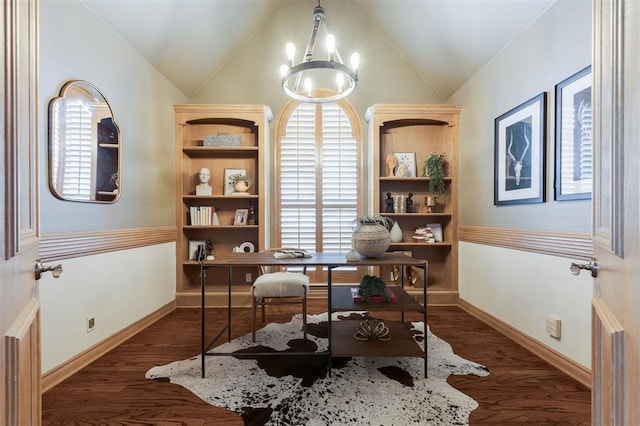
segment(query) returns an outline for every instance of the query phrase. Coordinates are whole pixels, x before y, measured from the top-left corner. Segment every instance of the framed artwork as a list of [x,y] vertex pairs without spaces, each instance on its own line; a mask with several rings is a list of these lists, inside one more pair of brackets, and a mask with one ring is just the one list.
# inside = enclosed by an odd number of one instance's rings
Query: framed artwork
[[246,209],[236,209],[233,225],[246,225],[247,223],[248,211],[250,210]]
[[426,226],[427,228],[431,228],[435,242],[443,242],[443,234],[442,225],[439,223],[427,223]]
[[559,83],[555,86],[555,174],[554,187],[556,200],[591,199],[593,170],[592,161],[592,136],[591,65]]
[[189,240],[188,249],[188,259],[191,260],[200,260],[197,258],[198,252],[199,245],[200,246],[202,246],[201,252],[202,254],[200,255],[204,256],[206,247],[206,242],[203,240]]
[[494,205],[502,205],[543,202],[545,195],[545,161],[546,131],[546,93],[541,93],[495,119],[494,137],[495,141],[494,154]]
[[224,182],[223,195],[230,195],[235,192],[234,188],[237,176],[246,176],[246,169],[236,169],[226,168],[224,171]]
[[401,177],[416,177],[416,159],[415,152],[400,152],[398,153],[394,153],[397,161],[394,171],[394,176]]

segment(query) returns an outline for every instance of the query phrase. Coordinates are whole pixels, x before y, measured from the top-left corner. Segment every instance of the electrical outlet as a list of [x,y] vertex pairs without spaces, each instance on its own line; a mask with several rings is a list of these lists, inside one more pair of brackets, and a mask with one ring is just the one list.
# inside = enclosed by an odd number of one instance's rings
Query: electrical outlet
[[245,282],[249,283],[252,282],[252,274],[250,273],[246,273],[245,278]]
[[557,338],[561,338],[561,320],[557,317],[553,315],[546,316],[546,332],[552,337]]
[[95,330],[95,324],[96,326],[95,320],[95,316],[88,316],[87,319],[86,323],[87,333],[91,332]]

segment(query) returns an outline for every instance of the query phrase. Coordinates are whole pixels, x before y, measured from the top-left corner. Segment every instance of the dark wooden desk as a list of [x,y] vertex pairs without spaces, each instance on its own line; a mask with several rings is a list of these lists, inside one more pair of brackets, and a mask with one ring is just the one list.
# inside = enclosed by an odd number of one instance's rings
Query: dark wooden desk
[[[327,287],[328,293],[327,302],[328,322],[328,351],[319,353],[288,353],[288,355],[315,355],[328,356],[329,375],[331,371],[332,345],[332,334],[336,334],[341,344],[340,356],[424,356],[424,374],[427,375],[427,362],[426,339],[424,351],[416,352],[416,348],[406,344],[406,336],[405,343],[386,345],[386,349],[380,351],[373,342],[357,342],[357,349],[344,349],[354,345],[344,345],[349,340],[354,340],[351,335],[346,340],[344,327],[335,327],[331,320],[332,312],[352,310],[357,311],[401,311],[403,323],[405,310],[419,311],[423,313],[425,328],[427,323],[427,261],[412,258],[401,253],[388,252],[377,258],[362,257],[357,261],[347,261],[343,253],[312,253],[310,258],[277,258],[271,253],[231,253],[220,255],[214,260],[201,261],[201,346],[202,350],[201,363],[202,377],[205,377],[205,356],[233,355],[229,353],[209,353],[211,349],[226,330],[228,335],[227,341],[231,341],[231,325],[232,321],[231,294],[232,273],[233,267],[248,266],[319,266],[327,268]],[[336,289],[333,295],[332,274],[333,269],[345,266],[413,266],[423,270],[423,295],[421,304],[404,292],[404,275],[401,273],[401,285],[398,289],[399,302],[393,304],[369,303],[354,303],[346,292],[347,288]],[[205,295],[206,269],[217,266],[228,267],[228,311],[227,324],[210,343],[206,345],[205,326]],[[396,334],[403,332],[396,324],[389,328]],[[283,355],[276,352],[263,355]],[[242,354],[232,354],[237,357]],[[248,355],[255,356],[256,352]]]

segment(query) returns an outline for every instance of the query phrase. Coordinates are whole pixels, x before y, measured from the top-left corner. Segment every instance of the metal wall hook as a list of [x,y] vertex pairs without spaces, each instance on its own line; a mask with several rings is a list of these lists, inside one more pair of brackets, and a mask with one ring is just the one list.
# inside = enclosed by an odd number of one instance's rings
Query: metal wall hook
[[43,272],[51,271],[54,278],[59,278],[63,271],[62,265],[58,264],[53,266],[46,266],[38,259],[35,266],[35,276],[36,280],[40,280]]
[[574,275],[579,275],[582,269],[591,271],[591,276],[595,278],[597,274],[599,267],[596,263],[595,258],[591,258],[589,264],[582,264],[572,263],[570,267],[570,272]]

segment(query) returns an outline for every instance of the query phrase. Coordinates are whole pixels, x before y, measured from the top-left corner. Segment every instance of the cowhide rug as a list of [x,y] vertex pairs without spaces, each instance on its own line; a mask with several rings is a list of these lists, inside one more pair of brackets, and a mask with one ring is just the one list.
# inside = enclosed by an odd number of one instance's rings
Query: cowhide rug
[[[419,358],[333,358],[331,376],[327,375],[327,359],[323,356],[261,356],[237,358],[232,356],[206,356],[206,378],[201,378],[200,355],[186,360],[152,368],[145,374],[148,379],[165,378],[188,389],[209,404],[231,410],[240,414],[246,425],[447,425],[467,425],[470,412],[479,406],[475,401],[447,384],[446,379],[450,374],[486,376],[489,372],[485,367],[466,360],[454,354],[450,345],[432,334],[427,327],[428,367],[428,378],[424,379],[424,360]],[[257,342],[252,345],[250,333],[212,350],[222,352],[252,352],[323,351],[327,349],[327,313],[308,316],[308,341],[301,339],[301,315],[295,315],[289,323],[282,324],[270,323],[257,333]],[[424,326],[422,322],[415,322],[410,324],[416,341],[424,348]],[[333,319],[360,318],[361,313],[333,313]]]

